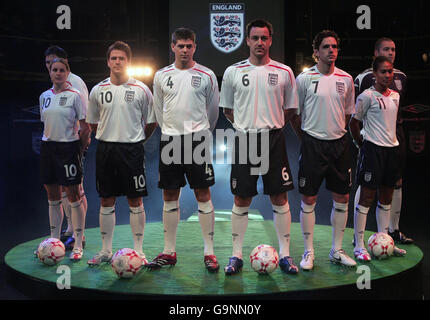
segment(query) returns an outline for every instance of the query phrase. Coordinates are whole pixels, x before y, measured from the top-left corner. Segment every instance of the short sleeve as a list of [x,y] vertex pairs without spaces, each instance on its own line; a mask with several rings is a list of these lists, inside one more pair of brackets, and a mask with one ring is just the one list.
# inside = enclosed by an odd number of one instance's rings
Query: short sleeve
[[223,108],[233,109],[234,107],[234,87],[232,79],[233,73],[231,68],[227,68],[223,76],[222,83],[221,87],[220,100],[219,106]]
[[100,111],[97,99],[97,91],[98,86],[96,86],[91,90],[89,98],[88,107],[86,118],[86,123],[96,124],[99,122],[100,118]]

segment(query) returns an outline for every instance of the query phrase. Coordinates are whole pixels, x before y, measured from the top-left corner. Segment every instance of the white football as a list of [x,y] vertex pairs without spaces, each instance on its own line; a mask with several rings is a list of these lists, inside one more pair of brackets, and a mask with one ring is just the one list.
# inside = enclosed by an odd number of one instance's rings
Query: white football
[[54,265],[64,259],[65,253],[65,247],[63,243],[59,239],[53,238],[48,238],[41,242],[37,250],[37,256],[40,261],[47,265]]
[[250,258],[251,266],[253,270],[260,274],[268,274],[274,271],[278,267],[279,261],[279,256],[277,252],[273,247],[269,245],[261,244],[254,248],[250,254]]
[[394,246],[394,242],[392,238],[387,234],[385,233],[380,232],[373,234],[368,240],[368,250],[375,258],[380,259],[386,259],[393,254]]
[[131,278],[135,276],[141,268],[142,264],[142,260],[136,251],[132,249],[128,248],[124,248],[117,251],[112,258],[111,265],[114,272],[121,278]]

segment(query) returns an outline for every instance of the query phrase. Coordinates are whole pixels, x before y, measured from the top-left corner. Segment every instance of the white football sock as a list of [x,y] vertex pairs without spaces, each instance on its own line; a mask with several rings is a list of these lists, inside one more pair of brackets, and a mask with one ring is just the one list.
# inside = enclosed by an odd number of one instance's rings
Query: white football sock
[[313,244],[313,238],[315,222],[315,210],[316,202],[312,205],[308,205],[302,201],[301,202],[300,219],[302,230],[304,241],[304,245],[305,251],[314,251]]
[[81,197],[83,208],[86,214],[88,208],[88,204],[86,195],[84,194],[86,193],[82,193],[81,196]]
[[100,213],[99,217],[100,221],[100,230],[102,237],[102,251],[112,252],[113,235],[116,222],[115,207],[100,207]]
[[82,200],[78,200],[80,201],[70,203],[71,211],[71,217],[72,223],[74,227],[74,232],[73,236],[75,240],[74,247],[74,249],[82,249],[83,245],[82,244],[84,234],[85,222],[85,218],[86,214],[84,208],[82,204]]
[[355,194],[354,201],[354,208],[357,208],[357,206],[359,203],[361,191],[361,186],[358,186],[358,187]]
[[389,205],[384,205],[382,204],[378,201],[376,209],[376,218],[377,222],[378,232],[388,233],[388,230],[390,218],[391,204]]
[[364,243],[364,235],[367,218],[367,214],[368,214],[370,208],[362,206],[358,204],[357,205],[354,214],[354,225],[355,247],[358,248],[366,248],[365,244]]
[[162,253],[172,255],[176,250],[176,238],[177,230],[180,219],[180,215],[179,200],[175,201],[164,201],[163,212],[164,239],[164,249]]
[[53,238],[60,239],[61,229],[62,224],[63,220],[63,209],[61,204],[61,200],[55,201],[49,201],[48,199],[49,207],[49,212],[50,232],[50,237]]
[[201,228],[204,242],[204,255],[213,255],[214,253],[213,243],[214,231],[214,219],[215,217],[214,212],[214,208],[211,200],[205,202],[198,202],[198,215]]
[[401,211],[402,201],[402,187],[400,186],[401,187],[397,187],[394,189],[393,196],[391,206],[391,212],[390,217],[389,230],[390,232],[394,232],[395,230],[399,230],[399,223]]
[[62,197],[62,204],[64,215],[66,216],[67,222],[67,229],[66,231],[67,235],[73,235],[73,225],[71,217],[71,209],[69,201],[66,192],[62,192],[61,199]]
[[290,208],[288,201],[282,206],[277,206],[272,204],[273,212],[273,217],[274,223],[278,238],[279,246],[279,257],[282,258],[286,256],[290,256],[290,250],[289,252],[290,242],[291,216]]
[[249,207],[237,207],[234,203],[231,217],[232,227],[232,231],[233,247],[232,256],[242,259],[242,251],[244,238],[248,225],[248,213]]
[[130,224],[132,232],[134,245],[134,250],[140,253],[144,252],[143,251],[142,247],[143,243],[144,233],[144,229],[145,225],[146,217],[143,205],[142,203],[139,207],[130,207]]
[[348,215],[348,203],[341,203],[333,201],[333,205],[331,213],[332,235],[332,248],[334,251],[342,249],[342,243]]

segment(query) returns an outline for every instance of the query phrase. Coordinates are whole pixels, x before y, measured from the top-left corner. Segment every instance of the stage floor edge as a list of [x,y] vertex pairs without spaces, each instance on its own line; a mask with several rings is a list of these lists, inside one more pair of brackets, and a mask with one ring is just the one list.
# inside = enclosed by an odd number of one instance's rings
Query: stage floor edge
[[[107,263],[95,268],[87,266],[87,260],[101,249],[101,240],[99,228],[86,229],[86,246],[83,260],[74,263],[69,260],[68,255],[58,264],[52,267],[44,265],[33,256],[33,252],[46,236],[23,243],[11,249],[5,256],[8,282],[30,298],[41,299],[129,299],[156,300],[251,300],[320,299],[422,299],[422,269],[423,253],[417,245],[398,245],[409,252],[403,257],[391,257],[386,260],[373,260],[368,263],[358,263],[356,268],[348,268],[331,263],[328,258],[331,244],[331,226],[316,225],[314,237],[315,251],[315,268],[307,272],[302,270],[296,275],[284,274],[279,268],[269,275],[259,275],[251,269],[248,255],[255,246],[263,243],[271,245],[278,249],[276,233],[272,220],[264,220],[257,214],[251,216],[244,242],[244,266],[241,273],[227,277],[222,270],[231,254],[231,223],[224,212],[218,212],[214,236],[215,250],[220,266],[219,273],[208,273],[203,266],[203,242],[199,223],[195,216],[180,222],[177,234],[177,249],[178,263],[173,267],[165,267],[160,270],[154,271],[143,269],[132,279],[119,279]],[[163,250],[163,227],[161,222],[145,224],[144,251],[149,261]],[[300,223],[292,223],[290,253],[298,265],[300,261],[303,247]],[[115,228],[114,241],[114,250],[133,246],[130,225],[120,225]],[[351,241],[354,231],[347,227],[344,238],[344,250],[353,257],[353,248]],[[68,274],[71,288],[58,289],[68,284]],[[366,239],[374,232],[366,231]]]

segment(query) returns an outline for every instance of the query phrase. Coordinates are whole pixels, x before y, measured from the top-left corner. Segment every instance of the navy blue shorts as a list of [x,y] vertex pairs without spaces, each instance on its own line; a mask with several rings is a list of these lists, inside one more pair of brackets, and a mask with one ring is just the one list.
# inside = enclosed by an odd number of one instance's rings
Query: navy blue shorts
[[395,187],[396,183],[401,178],[401,156],[400,147],[382,147],[365,140],[360,150],[360,153],[358,158],[356,178],[358,184],[371,189],[376,189],[380,187]]

